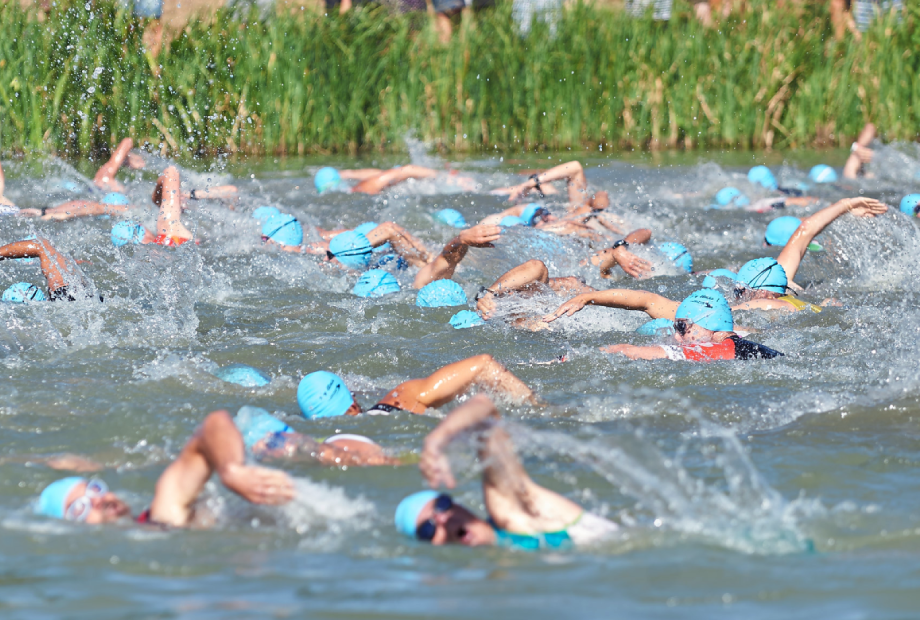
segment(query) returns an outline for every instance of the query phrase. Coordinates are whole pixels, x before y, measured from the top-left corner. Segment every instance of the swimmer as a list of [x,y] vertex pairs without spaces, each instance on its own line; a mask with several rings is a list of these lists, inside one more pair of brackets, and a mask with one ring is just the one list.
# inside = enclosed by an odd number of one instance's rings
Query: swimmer
[[[482,354],[449,364],[439,369],[427,377],[405,381],[390,391],[376,404],[363,413],[370,415],[385,415],[401,411],[422,415],[430,408],[440,407],[476,386],[487,388],[501,393],[515,400],[536,404],[537,400],[531,389],[490,355]],[[298,385],[297,398],[302,414],[308,419],[361,414],[362,410],[340,377],[328,371],[316,371],[305,376]]]
[[479,461],[483,463],[482,490],[488,518],[481,519],[468,509],[454,502],[449,494],[432,491],[421,491],[404,498],[396,508],[395,523],[398,532],[435,545],[458,544],[469,546],[497,546],[522,550],[558,549],[597,543],[615,534],[620,527],[615,523],[589,512],[573,501],[536,483],[530,478],[516,454],[508,432],[498,424],[501,416],[492,401],[484,395],[478,395],[452,411],[425,439],[419,465],[420,472],[430,487],[454,488],[456,483],[445,449],[458,435],[480,430],[478,441]]
[[[217,411],[209,414],[174,462],[160,475],[150,507],[134,520],[138,523],[170,527],[207,527],[213,524],[215,518],[197,498],[215,472],[226,488],[254,504],[277,505],[289,502],[295,495],[292,480],[282,471],[246,464],[246,451],[242,438],[227,411]],[[36,504],[35,513],[45,516],[90,524],[108,523],[131,517],[131,509],[100,480],[70,477],[52,483],[43,490]]]
[[[74,287],[86,291],[87,282],[73,260],[59,252],[47,238],[37,238],[11,243],[0,247],[0,261],[8,259],[38,258],[42,272],[45,278],[49,293],[47,298],[53,301],[76,301]],[[9,300],[18,302],[43,300],[46,298],[43,292],[35,286],[24,283],[19,283],[8,289],[3,298],[9,297],[7,293],[13,292],[13,297]]]
[[861,176],[872,176],[865,173],[865,166],[872,161],[874,154],[874,150],[868,147],[876,136],[876,129],[873,123],[867,123],[861,131],[857,139],[852,145],[850,154],[843,168],[843,177],[849,179],[855,179]]
[[145,165],[144,158],[135,153],[131,153],[134,141],[130,138],[126,138],[121,141],[113,152],[109,160],[99,168],[94,177],[93,182],[100,189],[110,192],[125,192],[125,187],[115,179],[116,174],[122,166],[127,165],[133,169],[142,169]]
[[564,303],[554,312],[544,317],[544,321],[551,322],[562,316],[571,316],[587,305],[595,305],[646,312],[652,319],[668,319],[673,321],[674,337],[678,344],[645,346],[622,344],[600,347],[601,352],[622,354],[631,359],[662,359],[702,361],[717,359],[771,359],[782,354],[762,345],[744,339],[736,333],[731,308],[721,293],[712,289],[703,289],[695,292],[679,303],[650,292],[619,289],[614,289],[580,295]]
[[262,409],[251,407],[242,407],[234,419],[247,448],[257,460],[272,459],[305,460],[325,465],[346,466],[368,466],[397,465],[401,463],[398,459],[387,456],[380,446],[368,438],[361,435],[347,434],[337,434],[321,440],[294,431],[291,427]]
[[139,224],[131,222],[123,222],[113,227],[112,240],[117,247],[130,242],[136,244],[146,244],[151,243],[167,247],[177,247],[191,240],[193,236],[181,221],[181,185],[180,173],[175,166],[168,166],[157,181],[152,197],[153,202],[158,206],[159,210],[155,235]]
[[[315,176],[314,180],[317,190],[320,194],[343,187],[343,180],[355,180],[359,182],[349,189],[349,193],[360,193],[372,195],[380,194],[386,189],[411,179],[428,179],[443,176],[440,172],[431,168],[410,164],[403,166],[399,166],[386,170],[372,168],[345,170],[339,170],[329,167],[321,168]],[[465,191],[474,191],[476,187],[471,178],[458,176],[456,171],[451,170],[444,179],[447,184],[455,185]]]

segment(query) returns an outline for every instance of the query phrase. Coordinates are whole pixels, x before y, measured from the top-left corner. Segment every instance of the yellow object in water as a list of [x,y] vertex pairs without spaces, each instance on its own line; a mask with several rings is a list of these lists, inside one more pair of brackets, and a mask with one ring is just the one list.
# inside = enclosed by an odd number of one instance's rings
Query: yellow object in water
[[798,311],[806,309],[811,309],[814,313],[819,313],[822,311],[822,307],[806,302],[802,301],[790,295],[786,295],[778,298],[780,300],[785,301],[791,304],[795,307],[795,311]]

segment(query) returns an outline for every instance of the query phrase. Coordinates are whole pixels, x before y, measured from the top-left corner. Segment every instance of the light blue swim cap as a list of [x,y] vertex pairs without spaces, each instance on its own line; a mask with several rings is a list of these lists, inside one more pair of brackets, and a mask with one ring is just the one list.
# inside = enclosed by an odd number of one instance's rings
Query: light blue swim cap
[[399,284],[393,275],[385,271],[377,269],[372,269],[363,273],[353,288],[352,293],[360,297],[380,297],[389,294],[399,292],[400,288]]
[[282,214],[278,208],[271,206],[260,206],[254,210],[251,216],[254,219],[262,223],[267,222],[271,217]]
[[[366,235],[375,229],[379,225],[375,222],[366,222],[352,229],[354,232]],[[389,241],[379,246],[373,248],[373,252],[379,253],[380,252],[387,252],[393,249]]]
[[457,210],[450,208],[446,208],[438,211],[433,214],[434,217],[441,222],[455,228],[465,228],[467,224],[463,215]]
[[130,201],[128,197],[122,193],[118,192],[112,192],[105,195],[101,200],[101,204],[115,205],[122,206],[129,205]]
[[253,446],[268,435],[275,433],[294,433],[293,429],[285,423],[273,416],[265,409],[249,406],[245,406],[240,408],[237,414],[234,418],[234,422],[242,437],[247,450],[251,450]]
[[355,269],[362,269],[368,267],[371,257],[372,247],[369,241],[365,235],[354,231],[346,231],[334,237],[329,244],[329,251],[343,264],[348,267]]
[[735,273],[725,269],[712,270],[704,279],[701,285],[706,288],[715,288],[718,283],[716,278],[723,277],[735,281],[737,277]]
[[659,318],[648,321],[636,329],[636,333],[646,336],[671,336],[674,332],[673,320],[664,318]]
[[414,493],[404,498],[397,507],[395,514],[394,520],[396,528],[400,533],[414,538],[416,534],[417,522],[419,515],[424,507],[430,502],[438,497],[441,494],[437,491],[427,490]]
[[480,315],[475,312],[468,310],[461,310],[450,319],[450,324],[456,329],[463,329],[483,325],[485,322]]
[[335,168],[329,167],[323,167],[316,172],[314,179],[315,186],[319,194],[323,194],[325,192],[336,188],[342,181],[340,174]]
[[217,370],[214,374],[216,377],[226,382],[237,384],[244,387],[261,387],[267,385],[271,382],[271,378],[266,375],[260,370],[244,364],[232,364]]
[[302,226],[295,217],[289,214],[281,213],[272,216],[263,223],[261,234],[272,241],[282,245],[293,246],[300,245],[303,241],[303,230]]
[[466,295],[461,286],[457,283],[448,279],[440,279],[432,282],[423,287],[419,292],[417,296],[416,305],[422,307],[433,307],[456,306],[466,305],[468,303]]
[[679,243],[671,242],[666,242],[658,245],[658,248],[666,257],[688,273],[692,271],[692,258],[687,248]]
[[778,189],[778,184],[772,172],[765,166],[759,165],[751,168],[747,175],[748,179],[751,183],[760,185],[766,189],[774,191]]
[[510,215],[503,217],[499,224],[500,226],[505,227],[522,226],[526,226],[527,224],[523,219],[517,216]]
[[344,414],[356,402],[342,379],[335,374],[327,371],[316,371],[305,376],[300,382],[297,392],[297,401],[304,416],[309,419],[314,419],[339,416]]
[[900,202],[900,211],[912,217],[918,216],[918,206],[920,206],[920,194],[909,194],[904,196]]
[[827,165],[823,164],[818,164],[811,169],[808,175],[809,179],[816,183],[835,183],[838,179],[837,174],[834,169]]
[[547,213],[547,209],[539,204],[535,203],[529,203],[524,209],[519,217],[529,226],[533,226],[535,218],[540,215]]
[[765,257],[752,260],[744,264],[738,272],[736,280],[743,283],[749,288],[761,290],[767,290],[784,294],[788,283],[787,275],[784,269],[774,258]]
[[725,187],[717,192],[715,196],[715,202],[714,208],[731,207],[744,207],[750,204],[749,198],[736,188],[732,187]]
[[24,303],[34,301],[44,301],[46,297],[42,290],[30,283],[26,282],[18,282],[7,288],[0,296],[1,301],[13,303]]
[[724,296],[718,291],[711,289],[701,289],[688,296],[679,306],[675,315],[676,319],[689,319],[695,324],[711,331],[733,331],[733,320],[730,307]]
[[123,221],[115,224],[111,231],[111,240],[114,246],[119,247],[126,245],[127,243],[140,244],[145,236],[145,228],[136,222],[128,221]]
[[84,477],[67,477],[51,483],[42,491],[34,508],[34,513],[38,515],[42,515],[60,519],[64,519],[65,509],[65,503],[68,496],[75,486],[86,481]]
[[782,247],[786,245],[793,234],[797,229],[801,223],[801,219],[791,216],[782,216],[771,221],[766,229],[765,240],[768,245]]

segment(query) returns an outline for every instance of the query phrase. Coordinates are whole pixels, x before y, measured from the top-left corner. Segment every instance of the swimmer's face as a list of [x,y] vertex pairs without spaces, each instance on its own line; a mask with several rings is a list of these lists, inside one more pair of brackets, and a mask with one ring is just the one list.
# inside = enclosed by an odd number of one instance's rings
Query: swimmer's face
[[[88,524],[97,524],[113,522],[130,515],[130,508],[111,491],[101,496],[91,498],[91,508],[84,522]],[[72,489],[65,502],[65,514],[73,502],[85,495],[88,482],[81,482]]]
[[734,300],[739,303],[746,302],[758,299],[767,299],[780,296],[779,293],[775,293],[767,290],[751,288],[741,285],[735,287],[734,292]]
[[433,519],[436,526],[435,534],[431,541],[432,545],[461,544],[467,546],[493,545],[495,541],[494,531],[488,523],[477,517],[464,507],[456,503],[449,509],[443,512],[435,512],[435,500],[431,500],[420,513],[417,521],[418,525],[429,519]]
[[362,412],[360,406],[354,401],[351,406],[346,410],[345,415],[353,416],[358,415]]
[[[674,336],[678,343],[687,343],[708,342],[712,340],[712,337],[715,332],[704,328],[692,322],[685,319],[678,319],[675,323],[675,332]],[[685,326],[682,333],[677,327],[677,321],[683,321]]]

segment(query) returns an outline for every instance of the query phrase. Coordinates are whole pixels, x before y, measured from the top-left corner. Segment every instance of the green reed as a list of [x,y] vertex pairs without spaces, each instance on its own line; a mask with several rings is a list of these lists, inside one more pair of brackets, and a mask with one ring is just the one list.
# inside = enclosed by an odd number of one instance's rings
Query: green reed
[[168,155],[183,157],[220,152],[292,154],[401,149],[407,132],[452,151],[588,148],[778,148],[845,144],[868,119],[877,123],[886,139],[915,140],[920,126],[920,7],[914,1],[903,21],[879,21],[862,40],[835,41],[824,6],[774,8],[772,0],[752,0],[748,10],[707,29],[691,18],[689,6],[677,4],[671,22],[626,18],[622,13],[576,4],[565,10],[554,33],[537,21],[528,37],[519,36],[507,1],[459,25],[449,45],[441,45],[426,15],[399,15],[380,7],[358,10],[345,17],[280,12],[266,18],[221,11],[211,19],[193,22],[171,39],[156,60],[143,48],[144,24],[109,1],[59,0],[41,20],[10,1],[0,8],[0,149],[51,151],[78,156],[107,149],[118,137],[130,136]]

